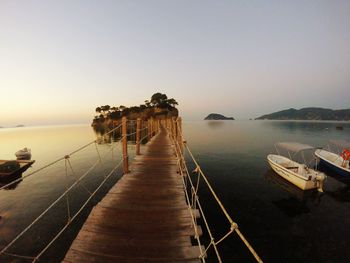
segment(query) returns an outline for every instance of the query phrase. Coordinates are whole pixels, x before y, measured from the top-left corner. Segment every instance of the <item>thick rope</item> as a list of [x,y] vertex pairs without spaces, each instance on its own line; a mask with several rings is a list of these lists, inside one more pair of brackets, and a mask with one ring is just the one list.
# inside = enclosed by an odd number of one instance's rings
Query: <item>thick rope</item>
[[[79,178],[63,193],[47,208],[30,224],[21,232],[7,245],[0,251],[0,255],[2,254],[10,247],[22,236],[37,222],[53,207],[63,198],[65,197],[67,193],[71,190],[83,179],[101,162],[98,159],[83,175]],[[109,153],[108,151],[107,155]],[[103,155],[106,156],[106,155],[107,154]]]
[[[80,151],[95,143],[97,143],[97,139],[93,141],[88,143],[79,148],[64,156],[42,167],[36,170],[13,181],[1,187],[0,186],[0,190],[7,188],[12,185],[29,177],[51,166],[63,160],[68,156],[70,157]],[[120,124],[115,128],[105,134],[106,135],[110,134],[111,133],[120,128],[122,124]]]
[[111,171],[104,179],[94,192],[90,194],[90,196],[82,206],[72,218],[69,223],[66,224],[56,235],[42,251],[36,256],[32,262],[37,262],[42,255],[49,249],[51,245],[55,242],[71,223],[81,212],[86,206],[92,198],[104,184],[109,178],[116,170],[121,165],[123,161],[121,160]]
[[[196,188],[193,183],[186,165],[183,153],[182,154],[181,147],[175,135],[169,128],[169,133],[174,143],[175,148],[177,156],[181,156],[181,160],[184,164],[185,170],[187,174],[187,178],[190,183],[191,192],[194,196],[191,197],[195,199],[195,203],[192,198],[192,203],[197,204],[204,221],[206,228],[211,239],[210,243],[205,250],[201,255],[202,261],[206,252],[212,245],[220,263],[221,259],[217,249],[217,245],[219,244],[235,231],[241,239],[258,262],[263,262],[257,254],[256,252],[243,235],[238,228],[238,226],[232,219],[211,185],[208,180],[204,173],[201,169],[198,163],[194,157],[186,142],[184,143],[185,147],[196,167],[195,172],[199,173],[198,174],[197,182],[196,183]],[[201,205],[197,194],[199,185],[199,181],[200,177],[202,177],[214,198],[218,204],[220,208],[229,222],[231,226],[229,232],[228,232],[216,242],[215,241],[212,235],[203,210]],[[183,139],[182,138],[182,131],[178,131],[181,133],[179,138]]]

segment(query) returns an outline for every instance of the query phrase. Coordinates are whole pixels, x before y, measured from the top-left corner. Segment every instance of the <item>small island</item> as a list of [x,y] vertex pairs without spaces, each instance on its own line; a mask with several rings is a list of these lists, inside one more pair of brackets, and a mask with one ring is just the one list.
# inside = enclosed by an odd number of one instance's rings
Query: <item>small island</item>
[[288,109],[260,116],[255,120],[323,120],[344,121],[350,121],[350,109],[346,109],[336,110],[329,109],[316,107],[309,107],[307,108],[303,108],[298,110],[293,108]]
[[150,100],[146,100],[145,103],[138,106],[134,106],[128,107],[121,105],[119,107],[106,105],[97,107],[95,110],[98,115],[95,116],[92,122],[92,126],[97,129],[109,129],[115,127],[121,123],[122,117],[126,117],[130,120],[135,120],[139,118],[143,120],[147,120],[150,118],[161,119],[165,119],[171,117],[178,117],[178,111],[176,107],[178,103],[175,99],[167,97],[167,94],[157,93],[153,94]]
[[223,115],[215,113],[213,113],[209,114],[206,118],[203,119],[206,120],[234,120],[234,118],[232,117],[227,117]]

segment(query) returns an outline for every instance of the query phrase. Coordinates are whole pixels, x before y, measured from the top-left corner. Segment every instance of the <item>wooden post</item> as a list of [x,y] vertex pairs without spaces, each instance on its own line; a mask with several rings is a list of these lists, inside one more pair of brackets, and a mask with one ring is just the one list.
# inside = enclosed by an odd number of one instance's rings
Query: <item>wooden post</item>
[[178,142],[182,152],[183,152],[183,141],[182,126],[182,119],[183,118],[179,117],[177,119],[178,136]]
[[173,133],[173,137],[176,141],[177,137],[177,127],[176,118],[174,117],[172,117],[173,130],[172,133]]
[[150,119],[148,119],[147,122],[147,136],[148,134],[147,138],[148,142],[150,139]]
[[129,171],[128,159],[127,142],[127,121],[126,117],[123,117],[122,120],[122,142],[123,166],[123,170],[124,174],[127,174]]
[[155,136],[158,132],[158,120],[156,119],[154,119],[154,134]]
[[153,128],[154,122],[153,117],[151,117],[150,122],[150,136],[152,139],[153,135],[154,129],[153,131],[154,126]]
[[141,133],[140,135],[141,131],[141,120],[142,119],[138,118],[136,124],[136,155],[140,155],[140,141]]

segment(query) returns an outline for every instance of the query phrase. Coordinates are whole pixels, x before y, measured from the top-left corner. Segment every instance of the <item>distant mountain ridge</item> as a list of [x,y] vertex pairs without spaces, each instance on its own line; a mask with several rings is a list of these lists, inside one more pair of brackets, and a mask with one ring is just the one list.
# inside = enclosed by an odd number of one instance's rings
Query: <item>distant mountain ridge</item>
[[213,113],[209,114],[206,118],[203,119],[206,120],[234,120],[234,118],[232,117],[227,117],[223,115],[215,113]]
[[260,116],[255,120],[261,120],[265,119],[272,120],[327,120],[346,121],[350,121],[350,109],[346,109],[336,110],[329,109],[316,107],[309,107],[303,108],[298,110],[293,108],[288,109]]

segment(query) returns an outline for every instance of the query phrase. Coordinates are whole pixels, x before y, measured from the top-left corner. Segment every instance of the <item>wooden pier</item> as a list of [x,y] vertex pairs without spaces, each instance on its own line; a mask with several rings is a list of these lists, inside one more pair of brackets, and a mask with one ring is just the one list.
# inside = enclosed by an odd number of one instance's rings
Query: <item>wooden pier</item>
[[[200,250],[198,245],[193,245],[190,238],[196,235],[188,204],[186,202],[182,176],[179,172],[179,168],[174,148],[165,128],[157,126],[158,132],[144,148],[142,155],[137,155],[130,168],[130,172],[126,173],[99,203],[94,207],[66,255],[63,262],[188,262],[199,262]],[[202,233],[200,226],[196,226],[198,233]],[[128,163],[124,169],[129,170]],[[199,217],[199,212],[195,211],[197,216]]]

